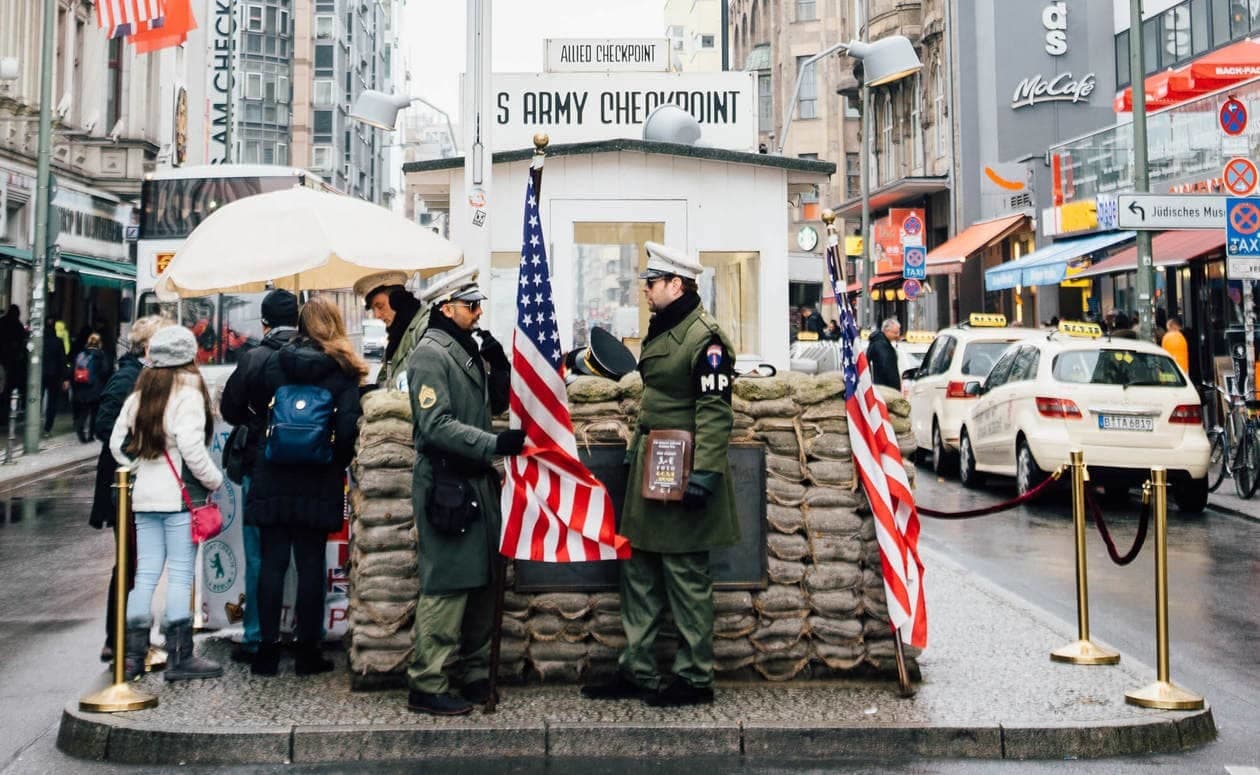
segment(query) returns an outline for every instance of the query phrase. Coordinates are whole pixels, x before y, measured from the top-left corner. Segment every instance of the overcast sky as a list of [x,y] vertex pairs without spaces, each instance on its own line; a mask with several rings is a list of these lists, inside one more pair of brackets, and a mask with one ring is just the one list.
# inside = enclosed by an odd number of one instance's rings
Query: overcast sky
[[[493,4],[492,51],[494,72],[541,72],[543,56],[543,41],[548,38],[579,38],[664,37],[664,0],[496,0]],[[407,0],[402,48],[412,75],[412,92],[447,110],[454,120],[458,120],[460,75],[465,69],[465,34],[466,8],[463,0]]]

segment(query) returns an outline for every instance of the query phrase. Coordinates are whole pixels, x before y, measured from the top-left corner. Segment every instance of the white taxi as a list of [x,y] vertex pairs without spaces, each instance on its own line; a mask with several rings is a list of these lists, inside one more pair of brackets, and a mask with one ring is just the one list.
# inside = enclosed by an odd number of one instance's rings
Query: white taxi
[[925,356],[936,336],[936,332],[921,330],[908,330],[897,342],[893,343],[897,355],[898,371],[901,375],[902,393],[908,399],[915,375],[922,364]]
[[963,390],[977,396],[960,430],[959,471],[963,486],[978,488],[985,473],[1015,476],[1021,495],[1042,482],[1049,471],[1068,461],[1071,448],[1081,449],[1093,483],[1103,485],[1110,498],[1127,494],[1129,488],[1148,479],[1151,465],[1166,466],[1172,496],[1182,511],[1201,512],[1207,503],[1210,447],[1201,422],[1200,398],[1187,377],[1165,349],[1141,340],[1104,338],[1097,324],[1065,323],[1056,331],[1009,346],[983,382],[969,382]]
[[1033,336],[1045,336],[1042,330],[1006,327],[1006,317],[996,314],[973,313],[967,322],[957,327],[946,328],[937,333],[919,368],[912,374],[903,374],[903,384],[908,376],[912,382],[907,394],[911,407],[912,428],[917,447],[931,451],[932,468],[939,475],[945,474],[955,461],[961,424],[975,397],[966,393],[963,388],[967,382],[983,379],[1009,344]]

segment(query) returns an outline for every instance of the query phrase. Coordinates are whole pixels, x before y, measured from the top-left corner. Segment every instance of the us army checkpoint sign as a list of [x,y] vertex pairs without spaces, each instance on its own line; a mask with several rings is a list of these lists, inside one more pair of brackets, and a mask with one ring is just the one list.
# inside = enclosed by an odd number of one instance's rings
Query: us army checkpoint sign
[[1260,279],[1260,197],[1229,197],[1227,201],[1226,230],[1226,271],[1228,279]]

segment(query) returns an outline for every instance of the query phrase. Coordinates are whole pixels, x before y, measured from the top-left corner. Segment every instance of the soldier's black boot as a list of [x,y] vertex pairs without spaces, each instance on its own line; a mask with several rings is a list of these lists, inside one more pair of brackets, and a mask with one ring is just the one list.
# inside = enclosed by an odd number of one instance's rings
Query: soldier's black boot
[[334,669],[334,664],[331,660],[324,658],[319,643],[298,643],[295,655],[295,673],[299,676],[313,675],[328,672]]
[[260,644],[251,664],[251,673],[256,676],[273,676],[278,675],[280,655],[280,647],[278,643],[264,643]]
[[666,684],[655,694],[646,698],[647,704],[658,707],[674,707],[703,704],[711,704],[714,700],[714,693],[712,687],[697,687],[680,678],[675,677],[672,681]]
[[223,673],[221,665],[217,662],[204,658],[195,656],[191,620],[185,619],[180,621],[168,623],[165,631],[168,656],[168,665],[164,675],[166,681],[176,681],[220,677]]
[[580,690],[581,696],[587,699],[602,700],[636,699],[648,696],[652,693],[633,681],[619,670],[614,674],[612,679],[605,683],[582,686]]

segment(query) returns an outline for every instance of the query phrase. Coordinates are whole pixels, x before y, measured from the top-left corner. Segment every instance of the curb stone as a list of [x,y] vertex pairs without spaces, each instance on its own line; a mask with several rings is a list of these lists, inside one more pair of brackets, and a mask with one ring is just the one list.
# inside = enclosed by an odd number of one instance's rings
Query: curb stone
[[116,716],[81,712],[74,701],[63,712],[56,747],[72,757],[123,764],[171,765],[186,764],[230,765],[298,762],[383,761],[478,757],[511,757],[535,759],[574,757],[650,757],[743,756],[749,759],[783,760],[807,753],[810,758],[887,756],[931,758],[1023,759],[1097,758],[1154,753],[1175,753],[1205,744],[1216,737],[1211,708],[1187,714],[1160,711],[1140,720],[1097,721],[1087,726],[1062,724],[1026,725],[1014,724],[964,726],[749,723],[592,725],[542,722],[534,724],[422,727],[388,725],[243,727],[218,732],[134,724]]

